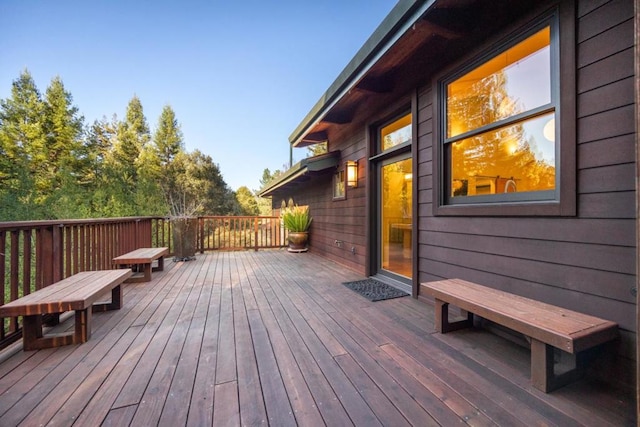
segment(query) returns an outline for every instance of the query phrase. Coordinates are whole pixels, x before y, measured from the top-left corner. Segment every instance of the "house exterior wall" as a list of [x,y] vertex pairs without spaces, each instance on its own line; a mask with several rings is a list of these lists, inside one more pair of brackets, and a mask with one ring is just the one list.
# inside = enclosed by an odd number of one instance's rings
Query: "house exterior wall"
[[[576,1],[576,154],[576,216],[438,216],[433,201],[433,191],[440,183],[434,172],[434,146],[437,142],[434,120],[436,77],[448,64],[424,77],[409,93],[394,93],[395,98],[417,98],[417,114],[414,118],[418,139],[412,154],[417,166],[414,194],[418,215],[417,228],[417,263],[418,277],[414,279],[414,290],[421,282],[457,277],[615,321],[621,326],[622,340],[616,345],[620,358],[610,365],[622,382],[631,386],[636,337],[636,226],[635,153],[636,149],[634,83],[634,9],[632,0]],[[373,190],[365,188],[369,166],[367,162],[370,124],[385,118],[382,107],[373,110],[369,107],[339,133],[330,135],[330,150],[341,150],[342,160],[360,159],[359,188],[347,190],[346,200],[333,201],[331,177],[313,181],[291,193],[298,204],[309,204],[314,218],[311,234],[311,250],[365,274],[369,274],[370,248],[368,223],[372,221],[367,201]],[[342,248],[336,245],[335,240],[344,241]],[[355,255],[350,252],[352,245],[356,251]]]
[[624,334],[620,352],[632,358],[636,324],[636,300],[635,194],[634,67],[633,6],[631,1],[579,2],[577,9],[577,216],[568,217],[434,217],[432,191],[438,180],[433,176],[434,108],[433,84],[420,87],[418,99],[419,229],[419,282],[458,277],[618,322]]
[[[346,198],[339,200],[333,200],[333,174],[329,173],[313,179],[307,182],[302,186],[280,190],[272,196],[274,210],[280,207],[282,200],[287,200],[291,197],[297,205],[308,205],[313,219],[309,234],[310,236],[308,245],[313,252],[328,258],[360,273],[365,275],[366,234],[365,230],[366,226],[366,189],[364,185],[363,164],[359,164],[359,185],[355,188],[346,188]],[[366,157],[364,135],[361,129],[343,136],[340,140],[341,159],[339,168],[344,168],[347,160],[361,159]],[[335,149],[331,143],[330,150]]]

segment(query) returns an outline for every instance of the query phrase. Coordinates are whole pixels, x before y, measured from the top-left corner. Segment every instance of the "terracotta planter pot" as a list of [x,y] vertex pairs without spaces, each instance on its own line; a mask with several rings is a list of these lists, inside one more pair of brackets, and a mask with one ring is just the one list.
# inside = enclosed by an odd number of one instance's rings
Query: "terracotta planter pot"
[[308,232],[289,232],[288,238],[289,240],[289,245],[288,252],[305,252],[308,250],[306,246],[308,238]]

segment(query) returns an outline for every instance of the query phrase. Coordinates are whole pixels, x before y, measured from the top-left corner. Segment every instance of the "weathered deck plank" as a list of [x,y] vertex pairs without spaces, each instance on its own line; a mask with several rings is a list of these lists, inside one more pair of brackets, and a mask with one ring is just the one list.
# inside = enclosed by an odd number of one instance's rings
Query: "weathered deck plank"
[[[362,278],[355,273],[310,253],[293,255],[282,251],[250,252],[209,253],[189,262],[168,262],[164,271],[154,275],[151,282],[124,286],[124,307],[119,311],[95,314],[93,335],[87,343],[53,349],[7,354],[0,366],[0,425],[7,425],[209,425],[453,425],[632,425],[635,421],[633,396],[586,379],[547,395],[529,387],[529,351],[495,335],[475,330],[446,335],[434,334],[432,307],[409,298],[372,303],[342,286],[341,282]],[[67,320],[59,328],[70,327]]]

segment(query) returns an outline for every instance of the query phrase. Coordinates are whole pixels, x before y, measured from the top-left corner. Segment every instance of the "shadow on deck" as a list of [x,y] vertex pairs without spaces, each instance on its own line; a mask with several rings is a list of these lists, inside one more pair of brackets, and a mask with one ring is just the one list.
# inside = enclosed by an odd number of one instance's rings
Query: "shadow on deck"
[[194,262],[165,262],[165,271],[154,274],[152,283],[126,284],[122,310],[93,315],[93,337],[85,344],[24,353],[18,345],[6,350],[0,360],[0,425],[115,425],[119,426],[188,425],[377,425],[548,425],[635,425],[635,403],[631,393],[624,393],[589,378],[545,395],[529,385],[529,350],[484,331],[473,330],[441,335],[433,332],[433,308],[409,297],[372,303],[342,286],[341,282],[362,278],[352,271],[312,254],[292,254],[276,250],[255,252],[217,252],[198,256]]

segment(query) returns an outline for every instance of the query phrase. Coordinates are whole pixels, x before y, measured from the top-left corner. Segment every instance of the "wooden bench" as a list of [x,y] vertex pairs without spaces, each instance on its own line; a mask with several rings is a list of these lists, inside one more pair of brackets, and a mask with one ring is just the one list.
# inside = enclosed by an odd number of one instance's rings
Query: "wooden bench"
[[[142,270],[142,274],[136,274],[127,280],[128,283],[145,282],[151,281],[151,277],[152,271],[163,271],[164,267],[164,258],[169,252],[168,247],[160,247],[158,248],[141,248],[113,258],[113,265],[122,268],[136,269],[138,271]],[[157,260],[158,267],[152,267],[152,263]]]
[[[618,327],[616,323],[563,308],[458,279],[421,283],[421,292],[435,298],[435,325],[437,330],[444,333],[472,326],[474,314],[521,333],[530,339],[531,347],[531,377],[532,385],[541,391],[548,392],[579,378],[583,372],[585,361],[580,352],[618,337]],[[553,347],[576,355],[576,366],[568,372],[559,375],[555,374]],[[449,304],[459,307],[468,318],[455,322],[449,322],[448,309]]]
[[[0,317],[23,316],[23,350],[33,350],[87,342],[91,335],[91,325],[92,313],[118,309],[122,307],[122,297],[121,284],[132,275],[132,271],[120,270],[106,270],[100,271],[81,272],[4,305],[0,306]],[[42,314],[52,314],[54,319],[53,324],[58,323],[60,313],[75,310],[75,329],[74,333],[43,335],[42,320]],[[104,297],[111,290],[111,303],[93,303]]]

